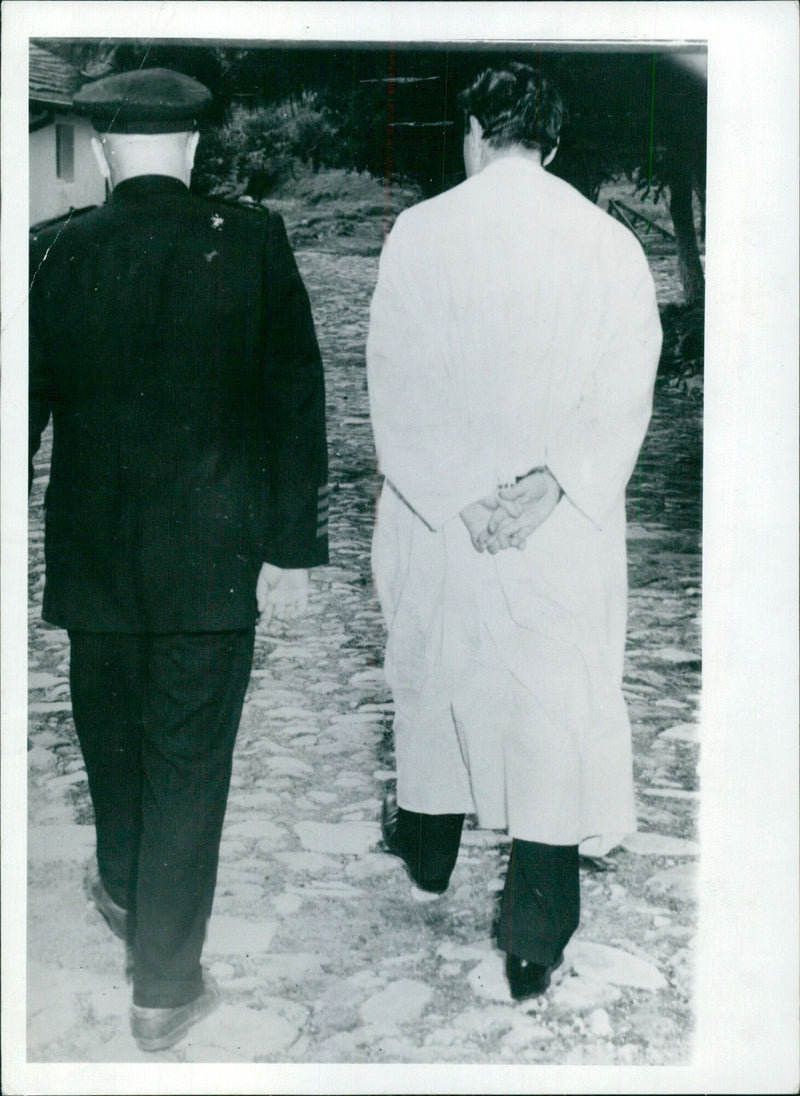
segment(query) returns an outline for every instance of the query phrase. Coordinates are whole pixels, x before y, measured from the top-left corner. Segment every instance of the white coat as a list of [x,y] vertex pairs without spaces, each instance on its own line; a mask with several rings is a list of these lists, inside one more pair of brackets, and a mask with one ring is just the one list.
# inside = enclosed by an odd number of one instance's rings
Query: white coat
[[[384,247],[371,308],[367,355],[370,402],[379,466],[386,479],[378,510],[373,546],[373,570],[388,630],[385,670],[396,701],[395,736],[399,805],[423,813],[477,812],[481,826],[509,829],[513,837],[552,844],[582,844],[583,851],[601,853],[635,828],[630,728],[621,688],[626,616],[625,492],[649,421],[661,336],[653,282],[642,248],[633,235],[569,186],[523,155],[499,157],[466,182],[401,214]],[[522,551],[507,549],[494,556],[476,552],[458,512],[498,487],[540,466],[549,467],[565,494]]]

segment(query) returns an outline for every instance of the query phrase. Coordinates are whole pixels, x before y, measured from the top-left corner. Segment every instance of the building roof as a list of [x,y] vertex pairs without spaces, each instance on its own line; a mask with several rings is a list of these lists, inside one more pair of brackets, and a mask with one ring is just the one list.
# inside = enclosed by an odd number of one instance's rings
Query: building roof
[[29,49],[29,99],[35,103],[56,106],[71,106],[73,96],[80,87],[84,80],[77,68],[49,51],[31,43]]

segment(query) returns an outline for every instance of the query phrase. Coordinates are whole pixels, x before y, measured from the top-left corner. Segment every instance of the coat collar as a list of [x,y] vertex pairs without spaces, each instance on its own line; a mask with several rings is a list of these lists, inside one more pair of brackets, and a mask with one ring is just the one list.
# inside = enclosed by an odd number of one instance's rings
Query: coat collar
[[129,178],[117,184],[112,191],[111,200],[115,201],[141,200],[171,194],[188,194],[189,190],[182,181],[172,176],[158,175],[142,175]]

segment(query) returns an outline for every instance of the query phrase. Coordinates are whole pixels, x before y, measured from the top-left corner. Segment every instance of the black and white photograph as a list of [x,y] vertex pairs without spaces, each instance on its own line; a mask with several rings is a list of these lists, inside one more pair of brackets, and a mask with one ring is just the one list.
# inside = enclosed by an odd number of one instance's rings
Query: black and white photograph
[[[730,190],[729,160],[761,158],[755,126],[738,121],[721,157],[719,98],[736,103],[724,56],[700,18],[712,5],[15,4],[4,7],[4,82],[13,46],[15,114],[4,116],[3,195],[12,179],[7,134],[16,126],[14,258],[4,215],[3,475],[4,833],[21,837],[4,866],[4,968],[4,1059],[18,1064],[7,1091],[554,1091],[792,1091],[799,1051],[788,1024],[797,1002],[796,703],[786,688],[796,667],[796,356],[797,212],[775,199],[787,246],[766,260],[773,283],[734,269],[751,237],[737,213],[798,182],[777,177],[796,145],[797,50],[786,78],[781,163],[764,162],[761,195]],[[783,323],[757,362],[725,358],[742,327],[761,329],[771,308]],[[767,374],[761,407],[738,390],[746,367]],[[771,40],[754,4],[719,6]],[[789,30],[795,6],[763,4]],[[637,31],[623,16],[638,6],[654,16]],[[754,445],[746,414],[769,433]]]

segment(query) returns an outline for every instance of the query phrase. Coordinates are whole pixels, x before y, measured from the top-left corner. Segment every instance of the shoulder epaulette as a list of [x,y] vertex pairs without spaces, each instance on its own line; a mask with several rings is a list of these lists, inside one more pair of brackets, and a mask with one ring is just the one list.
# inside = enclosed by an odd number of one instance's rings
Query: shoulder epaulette
[[68,223],[75,219],[95,210],[102,207],[97,205],[93,205],[76,209],[71,209],[65,213],[36,223],[29,228],[29,234],[34,235],[49,228]]
[[212,196],[208,200],[228,206],[262,215],[268,215],[269,209],[265,206],[251,198],[243,196],[238,197],[230,196]]

